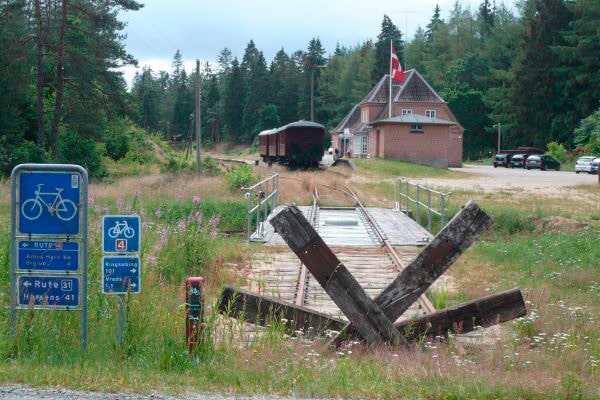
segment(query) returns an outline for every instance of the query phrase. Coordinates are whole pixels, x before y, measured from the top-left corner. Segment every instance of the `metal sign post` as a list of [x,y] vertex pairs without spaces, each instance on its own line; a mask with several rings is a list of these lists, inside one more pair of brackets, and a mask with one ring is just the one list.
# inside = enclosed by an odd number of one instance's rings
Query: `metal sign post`
[[10,313],[11,333],[16,337],[17,309],[81,311],[81,348],[85,351],[87,344],[87,262],[88,240],[88,178],[86,170],[80,166],[68,164],[20,164],[13,169],[11,176],[11,216]]
[[122,344],[126,318],[125,311],[125,297],[127,293],[137,294],[141,293],[141,259],[139,255],[141,248],[141,218],[137,215],[105,215],[102,222],[102,250],[105,255],[102,259],[102,290],[104,294],[117,294],[119,298],[119,306],[117,332],[117,343]]
[[203,327],[203,297],[202,293],[203,277],[188,277],[186,280],[186,340],[188,351],[191,354],[200,342],[201,334]]

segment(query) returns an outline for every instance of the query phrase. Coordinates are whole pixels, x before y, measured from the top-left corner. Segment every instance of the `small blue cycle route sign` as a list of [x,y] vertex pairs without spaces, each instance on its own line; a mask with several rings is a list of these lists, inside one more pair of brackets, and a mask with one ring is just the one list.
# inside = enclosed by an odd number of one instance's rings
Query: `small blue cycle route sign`
[[141,293],[140,277],[141,273],[140,269],[141,265],[141,261],[139,256],[104,256],[102,259],[102,270],[103,294],[125,294],[129,292],[136,294]]
[[18,278],[17,286],[18,290],[18,308],[61,309],[75,308],[79,306],[80,278],[64,276],[20,275]]
[[81,177],[79,173],[71,172],[43,171],[20,172],[18,186],[19,202],[17,231],[22,234],[47,235],[80,235],[80,214],[79,209],[81,194]]
[[139,215],[105,215],[103,218],[103,242],[102,247],[104,253],[136,253],[140,252],[141,244],[141,223]]
[[18,250],[17,263],[17,271],[42,272],[78,272],[80,264],[80,243],[75,241],[53,240],[18,240],[17,252]]

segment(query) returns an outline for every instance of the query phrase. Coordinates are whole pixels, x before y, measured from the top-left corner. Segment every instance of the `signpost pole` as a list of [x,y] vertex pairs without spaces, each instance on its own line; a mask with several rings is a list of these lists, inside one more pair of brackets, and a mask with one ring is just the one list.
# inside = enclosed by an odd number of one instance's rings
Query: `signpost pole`
[[125,325],[125,296],[124,294],[120,294],[118,295],[119,299],[119,305],[117,333],[117,342],[120,346],[123,342],[123,336]]
[[82,231],[83,229],[82,235],[83,245],[81,250],[82,252],[82,271],[83,277],[81,285],[82,285],[82,299],[81,330],[81,347],[83,352],[85,352],[87,348],[87,284],[88,262],[88,178],[87,171],[83,169],[81,178],[82,180],[81,185],[82,191],[80,208],[83,212]]
[[16,231],[16,211],[19,207],[16,198],[17,168],[12,170],[11,179],[11,240],[10,249],[11,253],[10,274],[10,315],[11,333],[13,337],[16,337],[16,306],[17,298],[16,275],[17,250]]

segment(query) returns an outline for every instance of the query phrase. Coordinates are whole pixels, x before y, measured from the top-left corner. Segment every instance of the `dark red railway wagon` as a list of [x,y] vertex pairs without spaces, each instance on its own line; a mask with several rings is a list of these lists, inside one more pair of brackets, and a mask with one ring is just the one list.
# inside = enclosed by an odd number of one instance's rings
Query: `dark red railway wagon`
[[269,130],[265,130],[259,133],[259,149],[260,155],[265,162],[275,160],[277,156],[277,142],[276,129]]
[[276,134],[278,139],[278,150],[277,155],[280,162],[290,165],[297,166],[317,166],[323,157],[325,134],[325,129],[323,125],[314,122],[304,121],[297,121],[284,126],[278,129]]
[[259,133],[259,147],[260,155],[265,162],[279,161],[280,163],[295,166],[317,166],[322,159],[324,150],[325,130],[324,126],[315,122],[303,121],[298,121],[286,125],[277,129],[266,130]]

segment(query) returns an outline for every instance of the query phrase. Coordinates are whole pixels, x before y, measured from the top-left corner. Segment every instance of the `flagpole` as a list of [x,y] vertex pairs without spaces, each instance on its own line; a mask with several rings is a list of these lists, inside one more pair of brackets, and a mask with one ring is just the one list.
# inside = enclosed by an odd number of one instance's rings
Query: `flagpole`
[[392,43],[392,39],[390,39],[390,50],[389,71],[389,115],[388,119],[392,117],[392,48],[393,50]]

